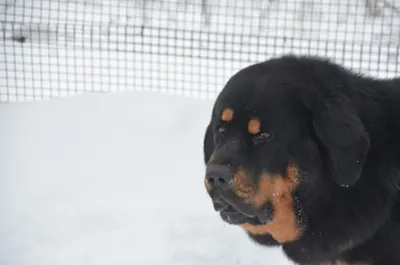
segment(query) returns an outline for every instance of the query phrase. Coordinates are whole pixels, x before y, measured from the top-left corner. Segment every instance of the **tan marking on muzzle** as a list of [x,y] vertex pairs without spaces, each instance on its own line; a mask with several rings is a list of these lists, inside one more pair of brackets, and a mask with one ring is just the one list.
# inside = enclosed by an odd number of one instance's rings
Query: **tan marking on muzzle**
[[243,199],[247,203],[251,203],[255,195],[256,185],[251,183],[251,180],[249,180],[245,172],[242,168],[240,168],[235,172],[234,179],[232,186],[232,191],[239,197]]
[[287,167],[286,176],[272,175],[268,173],[263,173],[260,177],[259,181],[255,188],[251,185],[246,184],[239,190],[245,190],[244,195],[235,189],[235,193],[256,208],[259,208],[268,202],[271,202],[274,210],[272,220],[268,223],[264,225],[258,225],[242,224],[241,226],[248,232],[254,235],[261,235],[270,234],[274,239],[280,243],[289,242],[298,239],[301,235],[302,231],[297,227],[296,216],[294,211],[292,193],[299,184],[298,177],[297,166],[291,165]]
[[227,108],[225,109],[224,109],[221,116],[221,120],[227,122],[229,122],[233,120],[234,112],[231,108]]
[[248,129],[249,133],[254,134],[252,135],[258,134],[261,130],[261,123],[258,119],[254,118],[250,120],[248,124]]

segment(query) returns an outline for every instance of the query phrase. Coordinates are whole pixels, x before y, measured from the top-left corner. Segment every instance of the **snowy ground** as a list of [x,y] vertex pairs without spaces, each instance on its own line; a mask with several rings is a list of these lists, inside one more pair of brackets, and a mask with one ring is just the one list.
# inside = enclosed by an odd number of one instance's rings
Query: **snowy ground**
[[127,264],[148,265],[241,265],[290,264],[278,249],[264,249],[250,242],[241,229],[224,224],[214,212],[203,187],[202,140],[204,129],[208,121],[212,102],[146,92],[91,95],[46,101],[4,105],[0,105],[0,122],[1,126],[0,153],[0,265],[123,265]]

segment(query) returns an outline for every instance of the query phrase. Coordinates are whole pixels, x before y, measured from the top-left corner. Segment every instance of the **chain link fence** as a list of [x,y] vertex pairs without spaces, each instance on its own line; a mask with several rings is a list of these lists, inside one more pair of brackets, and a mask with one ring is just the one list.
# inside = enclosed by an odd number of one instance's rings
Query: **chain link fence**
[[87,93],[105,93],[121,91],[148,90],[202,98],[214,98],[233,73],[250,64],[287,53],[325,56],[354,70],[377,77],[397,77],[400,72],[400,0],[199,0],[1,0],[0,8],[0,102],[9,102],[45,99]]

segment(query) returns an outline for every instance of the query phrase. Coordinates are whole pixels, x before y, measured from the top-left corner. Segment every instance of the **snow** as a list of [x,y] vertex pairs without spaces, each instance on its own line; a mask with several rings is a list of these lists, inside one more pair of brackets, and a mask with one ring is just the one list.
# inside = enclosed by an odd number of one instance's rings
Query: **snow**
[[149,92],[126,92],[128,93],[88,95],[45,101],[0,105],[0,122],[2,129],[0,142],[0,265],[78,265],[85,264],[106,265],[138,264],[191,265],[274,264],[281,265],[290,264],[278,248],[267,249],[254,244],[241,229],[224,223],[214,211],[203,185],[203,165],[202,148],[203,134],[211,111],[212,101],[187,98]]

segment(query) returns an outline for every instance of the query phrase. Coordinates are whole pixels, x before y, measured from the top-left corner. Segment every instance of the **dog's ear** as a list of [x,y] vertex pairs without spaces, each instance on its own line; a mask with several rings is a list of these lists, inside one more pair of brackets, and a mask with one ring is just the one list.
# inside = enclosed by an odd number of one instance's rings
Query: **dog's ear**
[[204,137],[203,146],[203,150],[204,160],[205,164],[207,164],[214,150],[214,144],[213,133],[211,128],[211,124],[209,124],[206,129],[206,131]]
[[369,138],[360,119],[348,101],[341,96],[330,102],[324,101],[323,106],[318,107],[315,111],[313,120],[313,124],[317,137],[327,151],[334,181],[341,186],[350,186],[355,184],[360,177],[369,148],[370,143]]

